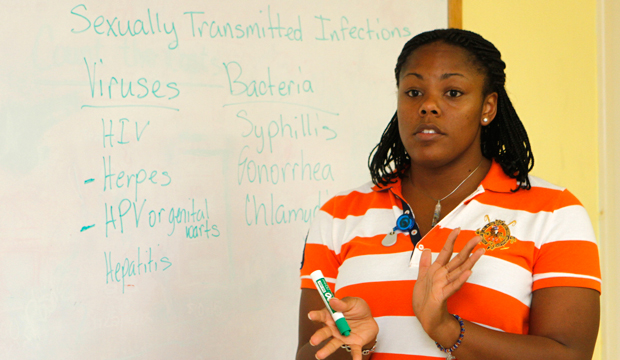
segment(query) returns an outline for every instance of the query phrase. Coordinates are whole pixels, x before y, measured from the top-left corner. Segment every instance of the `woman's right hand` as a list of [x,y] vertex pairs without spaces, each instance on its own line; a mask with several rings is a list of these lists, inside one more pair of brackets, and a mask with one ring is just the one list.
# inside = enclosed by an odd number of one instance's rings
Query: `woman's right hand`
[[327,309],[312,311],[308,312],[308,317],[313,321],[323,323],[325,326],[314,333],[310,339],[310,344],[314,346],[323,342],[331,337],[332,339],[322,348],[316,354],[317,359],[323,359],[334,352],[344,344],[350,346],[353,360],[362,360],[362,348],[366,345],[372,346],[376,339],[379,330],[378,326],[371,313],[369,306],[363,299],[355,297],[346,297],[341,300],[336,298],[330,299],[330,306],[336,311],[342,312],[346,319],[351,329],[351,333],[346,337],[340,334],[331,315]]

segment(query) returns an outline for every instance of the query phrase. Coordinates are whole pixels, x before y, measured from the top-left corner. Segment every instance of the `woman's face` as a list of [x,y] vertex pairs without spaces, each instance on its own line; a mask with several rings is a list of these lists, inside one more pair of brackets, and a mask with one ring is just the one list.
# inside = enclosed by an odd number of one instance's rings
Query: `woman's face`
[[[480,135],[482,126],[488,125],[493,119],[496,112],[497,94],[483,95],[485,77],[476,67],[467,51],[459,47],[440,42],[436,42],[419,47],[411,54],[401,70],[399,82],[397,111],[398,123],[401,139],[414,165],[434,168],[461,162],[476,164],[481,158]],[[485,117],[489,122],[482,122]]]

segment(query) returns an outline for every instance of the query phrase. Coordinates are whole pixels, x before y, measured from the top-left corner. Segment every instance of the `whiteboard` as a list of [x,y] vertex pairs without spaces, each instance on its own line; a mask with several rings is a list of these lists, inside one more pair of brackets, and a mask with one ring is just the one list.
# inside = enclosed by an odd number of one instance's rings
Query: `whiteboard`
[[1,15],[0,106],[0,359],[256,359],[291,359],[296,351],[300,264],[306,232],[319,207],[335,194],[368,181],[367,158],[395,109],[394,63],[405,41],[417,32],[447,26],[447,1],[357,1],[353,2],[235,1],[222,2],[106,1],[5,1]]

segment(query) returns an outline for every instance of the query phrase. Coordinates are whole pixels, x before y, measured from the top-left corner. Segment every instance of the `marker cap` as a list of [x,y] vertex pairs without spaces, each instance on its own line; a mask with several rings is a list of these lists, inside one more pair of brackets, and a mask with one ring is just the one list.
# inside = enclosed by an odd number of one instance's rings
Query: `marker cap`
[[349,336],[351,331],[351,330],[347,322],[344,317],[335,321],[335,323],[341,335],[345,336]]

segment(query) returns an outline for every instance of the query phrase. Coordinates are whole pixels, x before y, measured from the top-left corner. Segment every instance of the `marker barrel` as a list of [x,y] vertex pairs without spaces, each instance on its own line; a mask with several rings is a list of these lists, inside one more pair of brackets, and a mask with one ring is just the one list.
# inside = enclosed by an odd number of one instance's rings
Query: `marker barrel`
[[328,301],[335,296],[334,295],[328,285],[321,271],[322,270],[317,270],[310,274],[321,296],[327,308],[331,313],[332,317],[335,322],[338,329],[343,336],[349,336],[351,330],[343,314],[332,309]]

